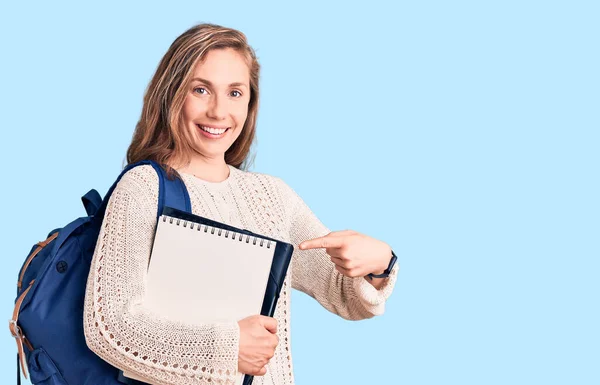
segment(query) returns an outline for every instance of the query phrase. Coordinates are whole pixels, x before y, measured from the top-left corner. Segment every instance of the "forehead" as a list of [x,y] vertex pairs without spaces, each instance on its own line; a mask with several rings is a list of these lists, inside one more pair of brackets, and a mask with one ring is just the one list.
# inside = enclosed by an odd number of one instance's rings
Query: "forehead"
[[213,49],[207,53],[203,61],[199,62],[196,66],[193,77],[199,77],[208,80],[212,83],[218,85],[226,85],[237,82],[249,84],[249,68],[245,58],[242,54],[229,47],[224,49]]

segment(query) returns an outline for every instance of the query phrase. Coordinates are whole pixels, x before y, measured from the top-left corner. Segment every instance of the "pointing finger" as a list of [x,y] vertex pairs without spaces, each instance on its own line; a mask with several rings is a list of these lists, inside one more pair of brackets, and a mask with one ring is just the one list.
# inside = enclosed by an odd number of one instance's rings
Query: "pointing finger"
[[330,235],[322,237],[316,238],[309,240],[300,243],[299,248],[302,250],[318,248],[338,248],[343,246],[345,241],[344,237],[328,236]]

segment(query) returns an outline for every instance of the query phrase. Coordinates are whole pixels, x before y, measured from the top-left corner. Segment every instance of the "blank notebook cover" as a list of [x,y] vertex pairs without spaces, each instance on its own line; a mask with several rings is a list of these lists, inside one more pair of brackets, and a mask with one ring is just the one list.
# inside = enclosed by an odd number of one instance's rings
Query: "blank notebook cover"
[[[148,269],[144,304],[149,310],[169,319],[194,324],[238,321],[249,316],[259,314],[273,317],[278,297],[293,253],[293,246],[287,243],[166,206],[158,221]],[[237,383],[247,385],[252,383],[252,376],[239,373]],[[125,371],[124,376],[146,382],[144,378]]]

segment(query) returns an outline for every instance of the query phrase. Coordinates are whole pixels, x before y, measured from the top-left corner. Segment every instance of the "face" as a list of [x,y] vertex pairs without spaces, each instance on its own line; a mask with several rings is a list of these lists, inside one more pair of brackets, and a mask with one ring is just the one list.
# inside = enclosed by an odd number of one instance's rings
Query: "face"
[[194,147],[198,154],[207,159],[224,159],[224,154],[239,136],[241,132],[247,117],[250,98],[249,68],[243,56],[235,50],[228,48],[211,50],[207,54],[203,62],[199,63],[195,69],[190,86],[187,93],[182,112],[185,126],[190,130],[194,139]]

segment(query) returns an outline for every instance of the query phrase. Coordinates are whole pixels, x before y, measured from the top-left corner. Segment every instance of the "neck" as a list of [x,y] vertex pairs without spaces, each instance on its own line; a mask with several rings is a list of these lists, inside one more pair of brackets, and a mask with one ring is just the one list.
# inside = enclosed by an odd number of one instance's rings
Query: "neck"
[[209,182],[220,182],[226,180],[229,175],[229,168],[224,159],[225,158],[217,159],[212,159],[196,156],[191,159],[190,163],[177,169],[179,171],[190,174]]

